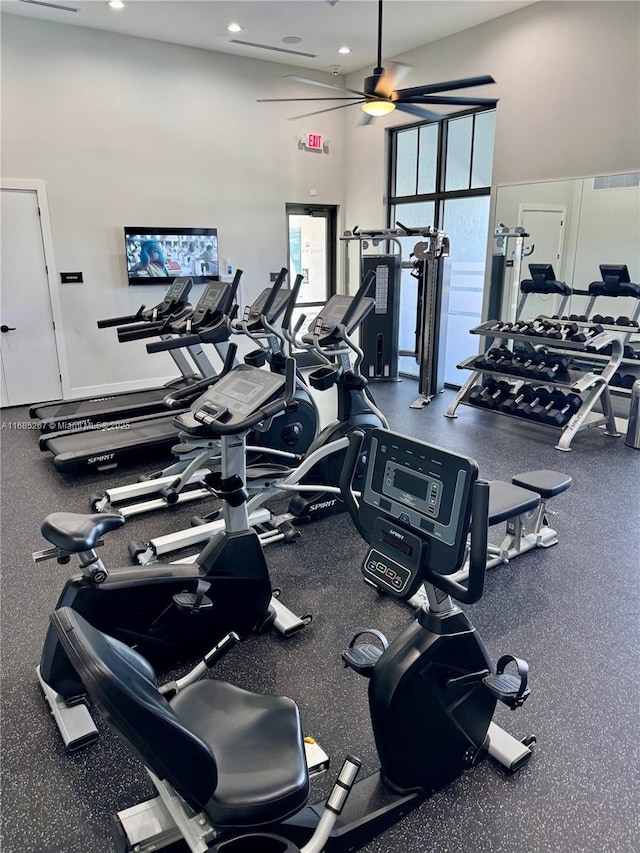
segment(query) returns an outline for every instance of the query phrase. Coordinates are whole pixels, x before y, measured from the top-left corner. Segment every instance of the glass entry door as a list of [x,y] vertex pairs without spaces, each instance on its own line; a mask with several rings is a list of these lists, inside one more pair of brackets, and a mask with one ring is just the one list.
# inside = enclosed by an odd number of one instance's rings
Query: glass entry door
[[286,208],[287,214],[288,242],[288,262],[291,284],[297,275],[302,274],[303,280],[293,317],[294,326],[301,314],[306,315],[305,328],[311,320],[336,290],[336,207],[288,204]]

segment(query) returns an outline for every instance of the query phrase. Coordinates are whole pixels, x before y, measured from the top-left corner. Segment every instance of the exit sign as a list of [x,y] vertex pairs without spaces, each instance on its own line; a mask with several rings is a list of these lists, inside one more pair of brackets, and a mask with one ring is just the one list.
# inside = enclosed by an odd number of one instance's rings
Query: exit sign
[[322,149],[323,145],[323,140],[322,136],[317,134],[309,133],[307,136],[306,148],[314,150],[318,150]]

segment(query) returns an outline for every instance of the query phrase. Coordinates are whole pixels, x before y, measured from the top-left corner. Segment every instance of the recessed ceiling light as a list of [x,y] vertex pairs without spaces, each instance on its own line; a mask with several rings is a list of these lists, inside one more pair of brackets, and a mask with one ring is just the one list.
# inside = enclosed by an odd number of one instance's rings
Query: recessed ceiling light
[[303,38],[296,36],[289,36],[282,38],[281,42],[288,44],[297,44],[301,42]]
[[347,54],[351,53],[351,49],[347,46],[343,46],[338,49],[338,53],[343,54]]
[[108,0],[108,1],[107,5],[114,9],[120,9],[124,8],[124,4],[123,0]]
[[235,33],[239,32],[243,29],[242,28],[239,24],[235,23],[231,23],[227,28],[229,32]]

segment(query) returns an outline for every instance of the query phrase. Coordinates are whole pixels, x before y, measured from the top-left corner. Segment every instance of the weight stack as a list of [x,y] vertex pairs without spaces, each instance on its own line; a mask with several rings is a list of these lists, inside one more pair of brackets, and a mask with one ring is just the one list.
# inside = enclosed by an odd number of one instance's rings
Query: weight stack
[[365,353],[361,369],[363,374],[368,380],[389,381],[398,381],[400,289],[401,271],[401,258],[396,255],[365,255],[362,260],[362,275],[363,279],[371,269],[376,273],[375,296],[375,308],[365,319],[361,328],[360,346]]

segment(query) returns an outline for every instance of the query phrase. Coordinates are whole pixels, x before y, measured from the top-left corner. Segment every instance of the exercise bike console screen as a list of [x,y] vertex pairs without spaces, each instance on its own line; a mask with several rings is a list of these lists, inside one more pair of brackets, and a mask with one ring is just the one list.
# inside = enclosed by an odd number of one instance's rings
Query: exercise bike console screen
[[[374,527],[376,518],[398,523],[398,530],[405,529],[427,545],[422,558],[426,560],[429,568],[441,574],[456,572],[464,558],[470,515],[470,505],[473,485],[477,477],[477,465],[472,459],[386,430],[373,430],[361,503],[361,513],[364,517],[365,526]],[[392,533],[382,538],[391,543],[399,535]]]

